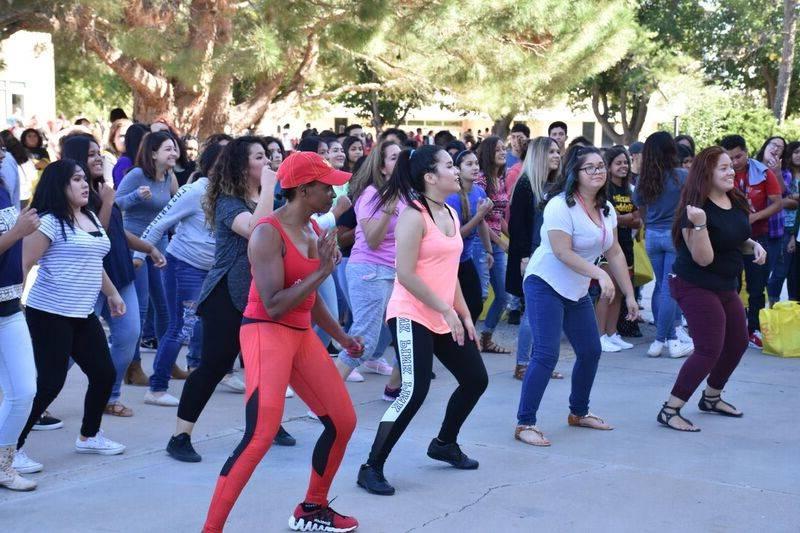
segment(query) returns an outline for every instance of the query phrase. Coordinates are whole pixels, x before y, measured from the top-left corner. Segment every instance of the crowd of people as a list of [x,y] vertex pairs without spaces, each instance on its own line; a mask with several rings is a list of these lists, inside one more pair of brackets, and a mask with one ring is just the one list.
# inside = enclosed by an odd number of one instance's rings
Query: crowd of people
[[[390,404],[379,424],[371,451],[357,474],[357,484],[375,495],[395,494],[383,470],[393,448],[424,401],[431,384],[435,356],[456,379],[457,386],[446,405],[440,432],[431,441],[426,454],[457,469],[476,470],[480,464],[461,450],[457,436],[489,383],[481,354],[516,354],[512,377],[522,381],[514,438],[533,446],[552,445],[537,423],[537,412],[550,379],[565,378],[557,369],[562,331],[575,352],[567,422],[572,426],[611,431],[612,425],[588,409],[601,354],[632,349],[645,321],[641,286],[636,286],[637,246],[644,248],[654,281],[650,310],[656,333],[646,355],[686,358],[656,421],[678,431],[700,431],[680,410],[706,379],[698,409],[736,418],[743,415],[721,393],[748,346],[762,347],[758,311],[780,300],[785,284],[790,299],[797,299],[800,276],[797,254],[800,142],[769,137],[752,159],[745,139],[733,133],[700,150],[690,136],[657,132],[632,145],[597,148],[583,136],[570,140],[565,122],[551,123],[546,136],[532,137],[527,125],[517,122],[506,139],[488,134],[383,130],[373,142],[357,123],[339,132],[306,129],[296,143],[272,136],[214,134],[201,141],[179,133],[166,118],[144,125],[115,110],[103,141],[82,123],[50,137],[35,128],[0,134],[0,380],[0,486],[23,492],[37,487],[29,475],[45,468],[24,451],[32,431],[64,427],[47,409],[60,393],[73,362],[87,377],[83,419],[74,445],[77,453],[116,455],[126,447],[102,433],[102,416],[134,417],[134,410],[123,402],[122,384],[145,387],[144,403],[177,408],[176,424],[165,450],[183,463],[203,460],[191,443],[193,428],[217,386],[245,395],[244,437],[222,468],[203,531],[222,531],[228,515],[258,463],[272,444],[291,447],[296,441],[281,425],[285,397],[300,396],[324,428],[314,449],[309,490],[288,521],[293,530],[353,531],[359,522],[330,509],[327,495],[357,420],[344,382],[364,382],[366,373],[386,377],[382,398]],[[504,317],[516,330],[516,347],[502,345],[493,335]],[[156,352],[149,376],[141,362],[144,349]],[[185,380],[179,399],[169,392],[171,380]],[[185,370],[177,361],[183,345],[188,346]]]

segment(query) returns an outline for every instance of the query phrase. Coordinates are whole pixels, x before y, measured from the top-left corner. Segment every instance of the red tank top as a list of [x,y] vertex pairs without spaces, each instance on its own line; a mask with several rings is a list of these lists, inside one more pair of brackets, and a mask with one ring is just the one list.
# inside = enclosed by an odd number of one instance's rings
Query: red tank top
[[[245,321],[265,321],[278,323],[290,327],[300,329],[308,329],[311,325],[311,310],[315,302],[316,290],[311,293],[296,307],[287,312],[280,320],[274,320],[268,314],[253,280],[250,286],[247,304],[243,314]],[[279,231],[284,244],[285,254],[283,258],[284,268],[284,288],[288,288],[300,282],[319,268],[320,259],[311,259],[304,256],[297,248],[276,217],[271,215],[258,220],[257,226],[264,223],[269,224]],[[311,223],[315,232],[319,235],[321,231],[317,224],[312,219]]]

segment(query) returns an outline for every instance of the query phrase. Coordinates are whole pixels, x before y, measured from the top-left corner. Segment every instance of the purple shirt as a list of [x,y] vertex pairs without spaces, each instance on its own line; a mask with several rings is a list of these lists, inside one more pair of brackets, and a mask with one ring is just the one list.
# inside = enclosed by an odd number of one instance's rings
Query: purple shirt
[[355,242],[352,248],[349,262],[377,264],[395,268],[395,261],[396,251],[394,230],[400,213],[406,206],[404,202],[398,201],[395,214],[391,217],[385,237],[376,249],[370,249],[360,221],[367,219],[378,219],[384,215],[380,209],[375,212],[375,207],[378,197],[378,190],[370,184],[361,194],[355,202],[354,209],[358,223],[355,232]]
[[112,170],[112,176],[115,190],[116,190],[127,172],[134,166],[132,160],[126,156],[122,154],[117,161]]

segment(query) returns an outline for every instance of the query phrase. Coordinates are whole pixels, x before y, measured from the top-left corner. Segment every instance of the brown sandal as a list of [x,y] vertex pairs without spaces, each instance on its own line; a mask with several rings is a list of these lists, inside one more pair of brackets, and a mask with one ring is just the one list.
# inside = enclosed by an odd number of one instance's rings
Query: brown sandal
[[481,352],[487,353],[498,354],[511,354],[510,350],[497,344],[493,342],[492,337],[492,332],[483,332],[481,336]]
[[518,425],[515,430],[515,439],[530,445],[542,447],[546,447],[551,445],[550,441],[545,438],[541,430],[540,430],[534,425]]
[[132,409],[126,406],[119,402],[115,402],[107,404],[104,410],[104,414],[120,417],[132,417],[134,413]]
[[560,379],[564,379],[564,375],[563,374],[559,372],[554,370],[551,374],[551,379],[556,379],[556,380]]
[[581,416],[570,414],[568,417],[568,425],[576,427],[581,427],[600,430],[614,430],[613,426],[609,425],[602,419],[591,413],[586,414],[588,415]]
[[514,379],[520,380],[524,380],[525,374],[527,370],[527,365],[523,365],[517,364],[514,371],[513,375]]

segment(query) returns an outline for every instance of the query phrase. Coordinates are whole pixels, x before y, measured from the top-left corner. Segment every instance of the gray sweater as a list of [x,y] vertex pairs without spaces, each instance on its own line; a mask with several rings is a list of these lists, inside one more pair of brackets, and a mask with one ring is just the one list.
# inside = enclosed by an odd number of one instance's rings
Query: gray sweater
[[[117,190],[115,202],[123,212],[123,222],[124,228],[137,236],[141,236],[147,227],[168,203],[171,197],[170,190],[171,183],[169,178],[161,182],[150,179],[137,167],[130,170],[121,181]],[[140,186],[148,186],[153,194],[149,200],[144,200],[137,191]]]
[[[142,233],[141,238],[154,245],[158,244],[166,232],[177,225],[175,233],[166,250],[170,254],[176,258],[198,269],[206,271],[210,270],[214,263],[215,241],[212,231],[208,226],[202,206],[202,202],[208,185],[208,179],[204,177],[192,183],[182,186],[168,203]],[[144,258],[144,254],[136,252],[135,257]]]

